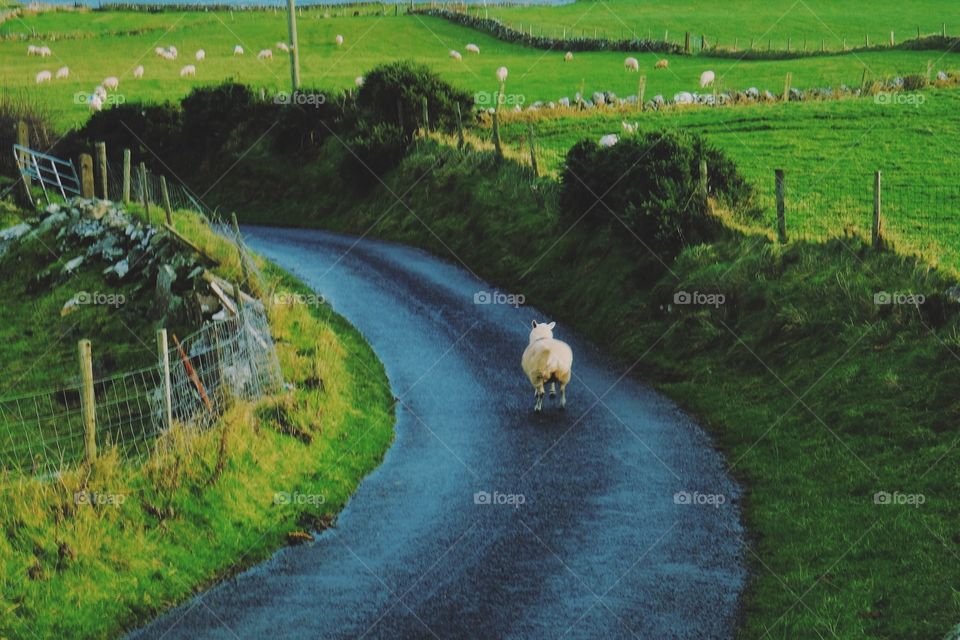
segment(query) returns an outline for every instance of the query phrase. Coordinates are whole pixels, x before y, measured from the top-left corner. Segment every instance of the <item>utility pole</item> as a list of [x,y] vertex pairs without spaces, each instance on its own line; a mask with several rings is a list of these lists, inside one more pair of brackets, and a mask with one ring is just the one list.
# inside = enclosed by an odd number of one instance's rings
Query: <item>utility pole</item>
[[287,0],[288,10],[288,17],[290,48],[292,92],[296,92],[300,89],[301,83],[300,79],[299,58],[295,4],[295,0]]

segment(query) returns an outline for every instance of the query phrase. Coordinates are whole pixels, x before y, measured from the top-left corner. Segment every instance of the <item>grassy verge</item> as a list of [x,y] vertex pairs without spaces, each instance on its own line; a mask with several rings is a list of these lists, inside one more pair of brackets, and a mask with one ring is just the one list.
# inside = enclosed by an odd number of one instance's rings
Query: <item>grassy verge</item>
[[[752,537],[744,556],[754,569],[744,601],[745,619],[740,637],[935,638],[960,618],[960,607],[951,586],[960,576],[953,525],[960,509],[952,496],[960,454],[951,425],[960,410],[958,309],[941,294],[953,281],[930,267],[893,253],[874,253],[854,234],[823,243],[799,241],[781,247],[764,234],[744,230],[736,218],[725,218],[728,230],[714,243],[691,247],[665,267],[618,227],[596,232],[558,227],[553,180],[531,181],[526,169],[507,162],[498,166],[489,153],[461,153],[426,141],[371,196],[350,198],[336,188],[341,207],[286,216],[281,221],[360,232],[417,245],[449,259],[462,262],[503,289],[525,294],[527,301],[586,334],[628,366],[639,360],[635,371],[699,416],[725,453],[731,470],[749,489],[743,512]],[[677,291],[723,293],[726,302],[718,308],[672,304]],[[874,294],[880,292],[924,294],[923,305],[875,305]],[[404,194],[402,208],[391,193]],[[894,504],[882,504],[886,491]]]
[[[294,386],[290,392],[257,404],[236,402],[216,427],[198,434],[176,427],[158,442],[158,453],[139,468],[122,462],[115,451],[108,451],[91,467],[77,469],[45,482],[8,476],[0,476],[0,524],[0,635],[8,637],[111,637],[134,627],[225,576],[268,556],[295,531],[329,526],[362,477],[378,464],[393,435],[390,387],[380,363],[360,335],[327,307],[271,303],[269,315],[285,379]],[[222,275],[235,280],[241,277],[235,247],[212,233],[198,216],[179,211],[175,226],[222,262]],[[308,293],[300,282],[269,264],[262,263],[262,293]],[[105,497],[104,504],[82,504],[74,499],[79,491]],[[277,494],[301,494],[309,500],[276,500]],[[282,296],[286,302],[307,297]]]

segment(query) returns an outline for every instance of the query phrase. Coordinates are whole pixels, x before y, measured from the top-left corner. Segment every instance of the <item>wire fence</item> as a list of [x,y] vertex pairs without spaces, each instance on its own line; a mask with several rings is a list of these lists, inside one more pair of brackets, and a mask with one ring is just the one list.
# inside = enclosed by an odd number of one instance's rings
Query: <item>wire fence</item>
[[[196,430],[212,426],[233,399],[255,400],[280,391],[284,384],[265,309],[257,304],[247,306],[240,312],[221,321],[209,323],[167,350],[166,367],[158,352],[158,365],[97,379],[93,382],[96,448],[116,447],[127,460],[141,461],[151,454],[158,437],[177,423]],[[79,381],[46,392],[0,400],[0,468],[32,475],[54,474],[85,459],[89,449],[87,422],[84,417],[83,384]],[[169,384],[165,374],[169,365]]]

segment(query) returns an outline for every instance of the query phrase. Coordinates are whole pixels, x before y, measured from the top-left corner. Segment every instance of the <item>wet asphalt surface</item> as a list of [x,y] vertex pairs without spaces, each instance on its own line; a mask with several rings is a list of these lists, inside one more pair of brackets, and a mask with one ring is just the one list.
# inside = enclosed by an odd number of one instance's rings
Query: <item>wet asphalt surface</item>
[[548,399],[540,416],[533,413],[534,394],[519,365],[532,319],[553,321],[529,307],[475,303],[476,292],[493,290],[461,268],[403,246],[316,231],[248,227],[243,230],[251,247],[302,278],[362,332],[385,365],[397,404],[397,436],[382,465],[364,480],[333,528],[319,535],[313,544],[282,549],[269,560],[218,585],[131,635],[135,638],[732,638],[739,596],[746,578],[738,491],[704,433],[670,401],[632,379],[559,321],[554,335],[574,348],[574,372],[565,413]]

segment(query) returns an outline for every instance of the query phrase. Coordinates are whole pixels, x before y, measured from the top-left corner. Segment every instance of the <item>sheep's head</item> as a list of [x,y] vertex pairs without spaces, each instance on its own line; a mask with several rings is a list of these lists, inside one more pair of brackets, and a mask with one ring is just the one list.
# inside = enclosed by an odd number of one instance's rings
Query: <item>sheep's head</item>
[[532,329],[530,333],[530,343],[543,339],[549,339],[553,338],[553,333],[552,331],[555,326],[555,322],[547,323],[538,323],[535,319],[532,322]]

